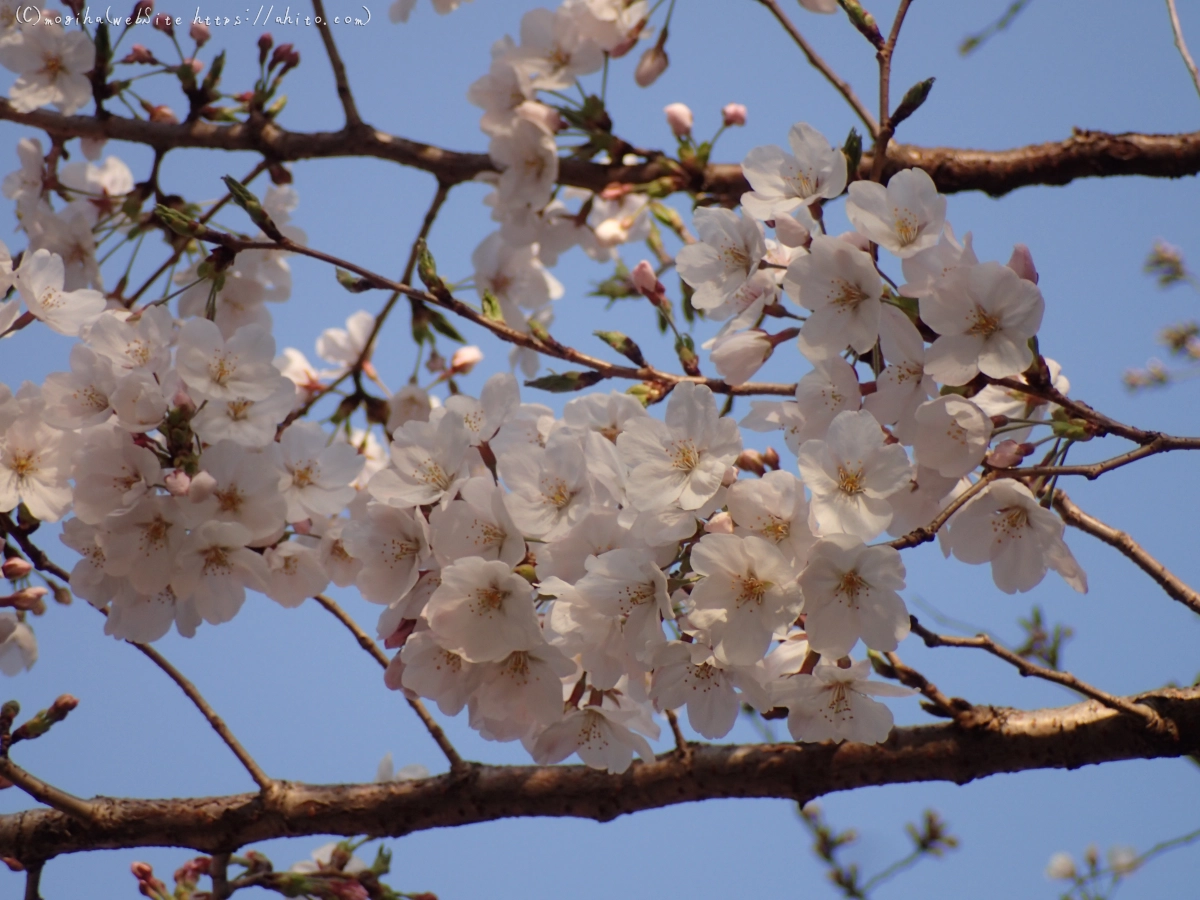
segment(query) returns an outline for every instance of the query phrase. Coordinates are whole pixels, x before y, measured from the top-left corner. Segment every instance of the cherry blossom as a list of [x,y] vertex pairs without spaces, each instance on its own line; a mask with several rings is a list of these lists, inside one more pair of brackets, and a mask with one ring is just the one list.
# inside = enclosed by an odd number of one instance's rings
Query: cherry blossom
[[763,146],[752,149],[742,162],[742,169],[753,190],[741,196],[742,207],[751,215],[763,221],[775,219],[779,213],[795,213],[801,209],[807,215],[807,206],[816,200],[836,198],[844,191],[847,178],[846,158],[840,150],[833,148],[819,132],[806,123],[796,123],[789,132],[788,138],[792,153],[788,153],[777,146]]
[[236,401],[242,399],[263,400],[276,390],[278,373],[273,364],[275,341],[266,329],[257,325],[247,325],[240,328],[226,341],[215,323],[205,319],[188,319],[180,329],[176,365],[180,378],[194,395],[213,400]]
[[38,657],[38,648],[35,636],[31,628],[24,622],[19,620],[14,612],[2,611],[0,615],[0,671],[9,676],[14,676],[25,670],[31,669]]
[[170,584],[178,595],[190,597],[200,617],[211,624],[220,624],[233,618],[244,603],[246,587],[265,592],[270,577],[269,568],[261,555],[247,548],[251,536],[249,531],[235,522],[207,521],[189,533],[178,554],[176,570]]
[[344,526],[342,541],[346,553],[362,563],[355,582],[367,601],[384,604],[392,603],[407,594],[417,582],[421,567],[430,556],[427,525],[423,516],[379,503],[372,503],[367,508],[363,518],[353,520]]
[[590,706],[570,712],[561,722],[550,725],[538,735],[531,751],[533,758],[541,764],[558,763],[575,752],[586,765],[620,775],[627,770],[635,753],[648,763],[654,759],[653,752],[645,737],[630,728],[626,723],[630,717],[622,715],[622,710],[611,710],[596,706]]
[[869,255],[841,240],[817,234],[813,239],[809,253],[794,260],[788,268],[784,280],[784,288],[792,299],[813,312],[801,328],[801,349],[808,357],[817,359],[838,354],[848,345],[861,354],[871,349],[879,335],[880,303],[883,288],[882,281]]
[[4,428],[0,440],[0,513],[12,510],[22,502],[34,517],[43,521],[58,521],[72,504],[72,490],[68,483],[78,442],[77,434],[52,428],[35,417],[26,415],[18,418]]
[[65,268],[61,257],[43,248],[26,256],[16,274],[16,281],[21,297],[30,313],[55,331],[68,336],[77,336],[87,326],[96,321],[105,306],[104,296],[98,291],[86,289],[68,291],[64,288]]
[[887,528],[892,516],[892,509],[886,498],[907,486],[910,462],[899,444],[885,444],[885,437],[877,422],[868,411],[841,412],[830,425],[826,440],[807,440],[796,455],[803,479],[812,492],[811,506],[822,535],[843,532],[868,541]]
[[991,563],[993,578],[997,586],[1006,593],[1027,592],[1041,582],[1049,568],[1054,568],[1076,592],[1087,592],[1087,577],[1062,538],[1066,526],[1058,516],[1040,506],[1028,488],[1020,482],[1004,479],[991,484],[964,505],[950,520],[948,542],[955,557],[969,564]]
[[909,632],[909,616],[897,590],[904,587],[905,570],[898,551],[885,545],[869,547],[853,535],[835,534],[822,539],[812,548],[807,565],[798,582],[804,594],[805,625],[810,647],[825,656],[835,660],[848,654],[860,638],[868,648],[891,652]]
[[986,262],[973,266],[955,268],[945,276],[940,288],[920,300],[921,317],[939,336],[927,352],[925,371],[940,382],[953,385],[965,384],[981,372],[996,379],[1018,375],[1033,363],[1033,354],[1028,343],[1041,326],[1045,301],[1036,285],[1019,277],[1012,269],[995,262]]
[[87,75],[95,67],[95,44],[84,31],[66,31],[57,24],[39,24],[35,27],[23,28],[0,43],[0,64],[20,75],[9,91],[10,102],[20,112],[28,112],[52,103],[66,115],[72,115],[91,100],[91,85]]
[[945,225],[946,198],[938,194],[932,178],[920,168],[902,169],[891,177],[886,188],[874,182],[864,180],[853,182],[849,187],[849,198],[846,205],[846,214],[858,232],[900,258],[906,258],[936,245]]
[[739,218],[736,213],[726,209],[702,207],[696,210],[693,221],[701,240],[682,248],[676,256],[676,266],[681,278],[696,289],[691,302],[698,309],[713,309],[732,298],[736,293],[755,273],[767,251],[760,225],[753,218]]
[[844,740],[872,744],[886,740],[895,719],[888,707],[874,700],[872,696],[910,696],[914,691],[897,685],[869,681],[870,663],[864,659],[844,669],[824,662],[819,663],[811,675],[795,675],[786,679],[778,688],[777,701],[788,708],[788,728],[795,740],[807,742],[831,741],[838,743]]
[[917,462],[921,465],[932,468],[947,477],[963,476],[975,469],[983,459],[992,436],[992,424],[990,419],[979,407],[969,400],[955,395],[947,395],[924,403],[916,409],[914,416],[917,428],[913,446]]
[[460,560],[442,570],[442,582],[430,599],[425,613],[434,636],[441,645],[472,662],[500,662],[516,651],[531,650],[544,642],[534,610],[531,585],[502,562],[469,557]]

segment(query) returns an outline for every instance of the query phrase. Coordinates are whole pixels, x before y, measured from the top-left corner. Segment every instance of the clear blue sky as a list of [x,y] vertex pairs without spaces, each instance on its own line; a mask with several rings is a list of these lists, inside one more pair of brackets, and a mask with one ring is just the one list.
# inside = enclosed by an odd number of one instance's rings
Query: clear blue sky
[[[895,59],[894,95],[926,76],[939,79],[926,106],[902,128],[899,140],[921,144],[996,149],[1064,138],[1073,128],[1166,133],[1195,130],[1200,122],[1200,102],[1174,49],[1164,3],[1035,1],[1010,29],[965,60],[956,54],[957,42],[1001,13],[1007,1],[914,3]],[[1140,269],[1147,250],[1160,235],[1200,257],[1197,183],[1128,178],[1022,190],[998,201],[976,194],[951,196],[948,215],[959,234],[973,230],[979,258],[1006,260],[1015,241],[1031,246],[1047,305],[1041,350],[1062,363],[1075,395],[1121,420],[1180,434],[1200,434],[1200,384],[1132,397],[1121,388],[1120,372],[1154,354],[1158,328],[1196,313],[1197,297],[1186,288],[1160,293]],[[450,898],[831,896],[791,805],[783,801],[724,801],[649,812],[604,825],[564,820],[510,820],[394,840],[394,887]],[[869,789],[821,801],[835,824],[856,827],[862,838],[850,854],[870,875],[906,851],[901,825],[934,806],[962,840],[962,849],[883,888],[879,897],[1057,897],[1042,873],[1051,852],[1125,843],[1139,849],[1200,826],[1192,798],[1200,773],[1187,761],[1160,761],[996,777],[967,786],[921,785]],[[378,667],[313,603],[288,611],[256,595],[230,625],[202,628],[193,641],[170,635],[159,646],[200,688],[270,775],[313,782],[370,780],[383,753],[439,771],[443,760],[398,695],[383,688]],[[0,684],[29,713],[70,691],[82,702],[66,723],[15,756],[38,775],[78,795],[190,796],[248,790],[253,784],[170,682],[136,651],[102,635],[100,617],[81,602],[35,620],[42,656],[32,672]],[[736,100],[749,106],[749,125],[726,133],[713,158],[737,162],[752,145],[784,142],[791,123],[808,120],[838,143],[856,120],[758,4],[747,0],[679,2],[668,47],[672,67],[649,91],[632,85],[633,57],[613,65],[608,85],[618,133],[643,147],[670,143],[660,109],[674,100],[692,105],[701,137],[716,128],[721,104]],[[909,601],[919,600],[1008,640],[1019,639],[1016,621],[1035,603],[1077,631],[1064,663],[1079,676],[1117,694],[1193,680],[1200,671],[1200,623],[1115,552],[1075,531],[1067,539],[1090,576],[1092,591],[1082,598],[1052,576],[1030,594],[1010,598],[994,589],[987,570],[944,561],[932,545],[906,554]],[[488,68],[488,47],[505,33],[516,34],[523,3],[479,0],[441,18],[422,0],[407,26],[388,23],[385,2],[368,2],[374,23],[337,32],[364,118],[383,130],[461,150],[487,147],[465,89]],[[322,160],[294,167],[301,204],[294,217],[314,246],[397,275],[434,188],[430,177],[378,161]],[[1194,516],[1200,497],[1197,460],[1177,453],[1123,469],[1092,484],[1065,485],[1082,507],[1130,533],[1188,582],[1200,583]],[[909,640],[899,653],[948,692],[979,702],[1030,707],[1073,702],[1071,695],[967,650],[926,651]],[[289,305],[275,308],[278,342],[312,353],[315,337],[361,307],[374,311],[382,297],[346,294],[320,264],[294,259],[295,289]],[[601,352],[590,332],[615,320],[661,360],[670,349],[648,336],[641,306],[605,313],[588,286],[609,274],[574,250],[555,271],[566,287],[554,332],[568,343]],[[166,877],[188,856],[184,850],[101,852],[52,861],[42,881],[46,898],[133,896],[129,862],[147,859]],[[286,128],[336,129],[341,115],[315,28],[273,27],[277,41],[294,41],[304,62],[289,78]],[[471,250],[491,230],[480,185],[456,187],[429,241],[445,276],[466,278]],[[874,54],[840,16],[817,17],[784,0],[803,30],[865,99],[875,97]],[[0,347],[0,380],[14,387],[65,367],[69,342],[33,327]],[[197,199],[220,195],[219,174],[244,174],[252,159],[178,151],[164,163],[164,185]],[[1129,896],[1177,896],[1199,869],[1200,849],[1190,848],[1155,862],[1127,888]],[[228,47],[227,88],[248,89],[257,29],[215,30],[210,50]],[[395,388],[412,368],[406,320],[396,319],[375,358],[382,375]],[[484,743],[457,718],[446,727],[466,757],[492,762],[525,761],[519,746]],[[279,869],[307,856],[321,838],[263,845]],[[489,355],[465,389],[506,365],[506,349],[465,327]],[[0,123],[1,172],[16,168],[14,144],[26,131]],[[379,609],[342,590],[334,594],[371,631]],[[763,377],[794,381],[800,359],[781,352]],[[1182,3],[1183,25],[1200,49],[1200,4]],[[892,703],[901,723],[929,721],[912,699]],[[142,177],[147,157],[141,149],[109,144]],[[26,797],[13,790],[0,793],[0,812],[26,808]],[[1080,451],[1079,462],[1122,450],[1112,440]],[[16,896],[21,879],[0,870],[0,896]],[[238,4],[207,0],[201,14],[238,13]],[[41,541],[61,562],[73,558],[49,536]],[[871,10],[888,23],[894,4],[878,3]],[[740,723],[731,738],[753,740],[754,731]],[[160,34],[136,38],[166,52]]]

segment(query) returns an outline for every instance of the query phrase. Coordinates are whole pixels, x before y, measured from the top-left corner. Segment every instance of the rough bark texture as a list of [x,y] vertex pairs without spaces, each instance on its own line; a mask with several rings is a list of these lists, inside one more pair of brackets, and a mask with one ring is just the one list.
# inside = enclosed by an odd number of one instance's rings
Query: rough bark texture
[[[1176,178],[1200,173],[1200,132],[1173,135],[1115,134],[1077,130],[1066,140],[997,151],[891,144],[884,177],[901,168],[921,167],[930,174],[943,194],[975,190],[998,196],[1027,185],[1064,185],[1078,178],[1128,175]],[[47,109],[20,114],[6,101],[0,100],[0,118],[43,130],[52,136],[105,138],[144,144],[163,151],[179,148],[202,148],[258,152],[271,161],[286,162],[312,158],[373,157],[428,171],[446,183],[458,183],[495,169],[487,154],[457,152],[387,134],[367,125],[336,132],[297,133],[263,122],[222,126],[200,121],[184,124],[156,123],[122,117],[65,116]],[[562,184],[598,190],[613,182],[644,183],[665,177],[675,177],[678,188],[711,194],[720,202],[733,203],[749,188],[737,164],[711,164],[699,172],[683,172],[676,163],[657,161],[635,166],[607,165],[563,159],[559,179]],[[859,173],[867,178],[873,162],[870,154],[864,155]]]
[[606,821],[637,811],[714,798],[753,797],[806,801],[827,793],[867,786],[928,781],[964,783],[989,775],[1045,768],[1069,769],[1112,761],[1183,756],[1200,750],[1200,688],[1158,691],[1130,699],[1149,704],[1178,725],[1179,740],[1153,735],[1141,721],[1092,702],[1031,712],[977,706],[957,722],[896,729],[885,744],[694,746],[687,761],[671,752],[648,764],[637,763],[619,777],[579,766],[470,766],[462,771],[415,782],[329,786],[283,783],[269,807],[258,793],[193,799],[93,799],[96,816],[89,824],[53,810],[34,810],[0,817],[0,856],[18,858],[28,865],[61,854],[87,850],[160,846],[188,847],[203,852],[229,851],[262,839],[319,834],[401,836],[418,831],[514,817],[559,816]]

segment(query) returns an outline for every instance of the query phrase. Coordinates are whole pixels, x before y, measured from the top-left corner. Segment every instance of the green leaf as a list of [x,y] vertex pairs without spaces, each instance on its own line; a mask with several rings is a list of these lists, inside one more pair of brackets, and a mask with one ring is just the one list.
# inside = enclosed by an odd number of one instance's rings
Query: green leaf
[[853,178],[861,162],[863,145],[862,138],[857,129],[852,127],[843,146],[842,151],[846,158],[848,175]]
[[607,377],[596,371],[571,371],[560,374],[553,374],[526,381],[526,386],[557,393],[573,392],[586,389]]
[[424,238],[420,238],[417,242],[417,262],[418,274],[422,282],[431,293],[438,293],[445,292],[445,284],[438,274],[435,260],[430,251]]
[[459,343],[465,344],[465,340],[461,335],[450,323],[443,314],[435,310],[430,310],[430,324],[433,329],[444,336]]
[[893,128],[911,116],[925,102],[936,79],[932,77],[916,84],[907,91],[900,104],[892,114],[890,121]]
[[485,318],[491,321],[503,322],[504,318],[501,307],[497,298],[490,289],[485,289],[482,300],[482,312]]
[[595,331],[594,334],[607,344],[640,367],[646,365],[645,359],[638,345],[631,339],[623,333],[615,331]]
[[283,241],[283,236],[256,196],[241,183],[228,174],[222,178],[234,202],[246,212],[254,223],[271,239],[277,241]]

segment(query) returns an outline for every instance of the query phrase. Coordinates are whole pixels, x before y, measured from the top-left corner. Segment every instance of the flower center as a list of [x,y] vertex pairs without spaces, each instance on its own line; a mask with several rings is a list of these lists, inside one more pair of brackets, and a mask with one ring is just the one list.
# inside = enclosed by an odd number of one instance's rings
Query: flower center
[[214,495],[218,502],[218,510],[224,513],[236,513],[240,511],[243,505],[244,496],[235,484],[223,490],[214,491]]
[[844,493],[851,495],[864,491],[864,475],[862,469],[848,469],[842,466],[838,466],[838,489]]
[[836,715],[847,714],[850,710],[850,705],[847,695],[847,690],[845,684],[841,683],[837,683],[829,689],[830,697],[828,705],[828,710]]
[[14,455],[10,468],[19,478],[23,479],[37,472],[38,468],[37,462],[38,462],[36,451],[31,450],[24,453],[18,453]]
[[772,586],[770,582],[762,580],[753,575],[749,575],[740,579],[740,591],[735,602],[739,608],[750,603],[760,605],[768,589]]
[[858,285],[842,279],[836,279],[834,286],[836,292],[832,298],[832,302],[835,306],[846,307],[854,307],[868,298],[868,294]]
[[228,548],[217,546],[212,546],[205,549],[202,553],[204,575],[219,575],[231,573],[232,569],[228,557]]
[[699,462],[699,453],[691,440],[679,440],[668,451],[671,458],[673,468],[688,472],[696,468]]
[[852,570],[843,574],[834,591],[835,595],[844,594],[851,604],[856,604],[860,591],[870,587],[867,583],[856,570]]
[[998,317],[991,315],[976,304],[972,322],[966,333],[973,336],[988,337],[1000,330],[1000,321]]
[[910,244],[919,236],[919,224],[915,215],[907,209],[894,209],[893,213],[895,221],[895,231],[900,240],[901,245],[906,246]]

